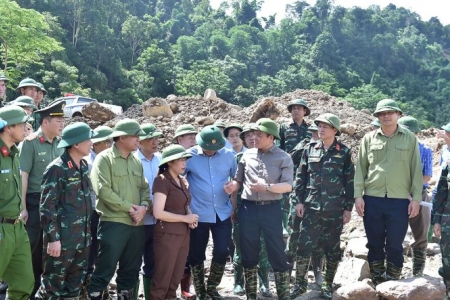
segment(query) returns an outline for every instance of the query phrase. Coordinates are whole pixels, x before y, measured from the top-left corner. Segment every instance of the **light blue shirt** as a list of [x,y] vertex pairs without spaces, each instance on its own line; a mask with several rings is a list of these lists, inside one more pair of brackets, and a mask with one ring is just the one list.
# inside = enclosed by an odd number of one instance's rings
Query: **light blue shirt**
[[[140,160],[143,166],[144,174],[149,184],[150,192],[150,198],[153,202],[153,195],[152,191],[153,183],[158,173],[158,169],[161,158],[161,153],[158,152],[154,154],[151,160],[148,160],[142,153],[140,149],[133,153]],[[152,225],[156,224],[156,220],[152,214],[146,213],[144,221],[144,225]]]
[[[85,159],[88,165],[88,167],[89,173],[90,173],[92,169],[92,165],[97,155],[91,148],[91,151],[89,155],[82,158]],[[91,187],[90,192],[91,200],[93,209],[95,209],[96,201],[96,195],[93,189]]]
[[232,205],[229,199],[229,195],[225,193],[223,187],[229,179],[234,177],[237,168],[237,164],[233,152],[225,147],[219,150],[212,156],[207,156],[203,153],[203,149],[198,145],[187,150],[194,156],[187,161],[186,173],[189,184],[192,199],[190,206],[192,212],[199,215],[199,222],[212,223],[216,223],[216,213],[219,218],[222,221],[230,217],[232,212]]

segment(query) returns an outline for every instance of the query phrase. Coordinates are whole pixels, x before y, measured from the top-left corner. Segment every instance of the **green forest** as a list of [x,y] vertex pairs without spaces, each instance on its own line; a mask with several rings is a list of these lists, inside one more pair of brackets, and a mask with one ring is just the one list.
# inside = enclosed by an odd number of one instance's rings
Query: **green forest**
[[373,6],[366,9],[335,6],[332,0],[317,0],[313,6],[304,1],[298,1],[286,7],[286,17],[281,20],[275,15],[257,18],[263,1],[251,0],[224,1],[218,9],[212,9],[208,0],[0,0],[0,68],[11,80],[7,94],[9,99],[16,96],[13,90],[21,78],[29,76],[44,84],[49,93],[46,99],[52,99],[69,92],[90,96],[99,100],[110,100],[125,108],[153,97],[165,97],[170,94],[181,95],[202,95],[205,89],[212,87],[223,100],[246,107],[260,97],[275,96],[298,89],[314,89],[324,91],[351,103],[358,109],[366,108],[373,110],[378,100],[389,97],[399,101],[404,111],[418,118],[424,127],[436,126],[450,122],[450,25],[444,26],[436,17],[423,21],[417,13],[391,4],[385,7]]

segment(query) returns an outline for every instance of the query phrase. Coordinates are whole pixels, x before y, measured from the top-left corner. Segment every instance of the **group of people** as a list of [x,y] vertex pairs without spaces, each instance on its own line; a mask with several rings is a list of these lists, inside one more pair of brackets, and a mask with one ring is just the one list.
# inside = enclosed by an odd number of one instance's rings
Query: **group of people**
[[[138,299],[139,273],[142,273],[145,299],[176,299],[179,285],[185,299],[223,299],[218,290],[228,257],[232,256],[234,265],[234,293],[255,300],[259,291],[263,296],[272,296],[269,287],[269,270],[273,269],[278,299],[294,299],[307,291],[308,280],[306,274],[311,265],[324,298],[332,299],[332,283],[342,255],[340,237],[344,225],[350,221],[353,205],[363,220],[366,233],[370,271],[375,284],[400,278],[403,264],[403,242],[409,223],[415,239],[413,248],[414,276],[423,276],[430,223],[428,183],[432,175],[432,152],[414,136],[421,130],[416,119],[405,116],[394,100],[381,99],[374,112],[376,129],[367,133],[361,141],[357,159],[354,164],[349,148],[336,138],[342,134],[339,117],[331,113],[321,114],[310,125],[305,119],[311,112],[305,99],[294,99],[286,106],[293,120],[279,125],[269,118],[261,118],[256,123],[227,125],[221,120],[200,130],[189,124],[179,125],[169,146],[159,152],[159,141],[165,134],[149,123],[140,125],[133,119],[122,119],[112,128],[101,126],[93,130],[85,123],[77,122],[64,127],[63,102],[41,109],[38,93],[46,90],[32,79],[28,78],[21,81],[17,90],[22,94],[0,110],[0,253],[0,276],[9,286],[7,299],[107,299],[109,282],[116,273],[117,299]],[[442,160],[442,173],[435,193],[433,225],[435,236],[441,236],[443,267],[440,272],[450,293],[450,212],[449,208],[450,123],[439,136],[446,139]],[[210,234],[213,242],[212,260],[206,279],[204,263]],[[8,78],[0,74],[0,97]],[[295,284],[290,288],[291,274],[295,263]]]

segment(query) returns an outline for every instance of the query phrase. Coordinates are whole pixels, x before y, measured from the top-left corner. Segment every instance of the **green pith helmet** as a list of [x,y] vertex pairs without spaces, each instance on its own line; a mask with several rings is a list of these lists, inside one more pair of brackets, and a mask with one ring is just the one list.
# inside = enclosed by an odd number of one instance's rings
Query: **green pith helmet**
[[256,123],[256,124],[258,128],[257,130],[264,132],[270,135],[273,135],[275,139],[280,139],[278,126],[274,121],[269,118],[260,118]]
[[111,134],[113,133],[113,129],[107,126],[100,126],[94,129],[95,134],[96,132],[95,138],[93,138],[91,139],[93,143],[93,144],[105,141],[109,139]]
[[419,133],[421,130],[418,121],[414,117],[408,116],[404,116],[398,119],[398,124],[399,124],[405,127],[409,130],[415,133]]
[[191,134],[196,134],[198,133],[194,126],[193,126],[190,124],[185,124],[178,126],[175,132],[175,134],[172,140],[172,143],[177,144],[178,144],[177,138],[184,135]]
[[314,120],[314,123],[317,125],[321,122],[328,124],[334,127],[337,131],[336,136],[342,135],[341,134],[340,125],[340,121],[338,117],[335,115],[330,113],[326,113],[321,115]]
[[217,126],[211,125],[204,127],[201,132],[197,134],[196,139],[198,145],[203,149],[213,151],[218,150],[224,147],[226,142],[220,130]]
[[318,131],[318,128],[316,124],[314,123],[312,123],[307,129],[307,131],[312,131],[310,132],[317,131]]
[[445,131],[450,133],[450,123],[447,123],[447,124],[441,127],[441,128],[445,130]]
[[61,139],[58,144],[57,148],[64,148],[83,142],[92,138],[98,134],[96,132],[92,131],[90,127],[86,123],[82,122],[77,122],[67,126],[63,129]]
[[238,123],[234,123],[232,124],[231,124],[225,128],[223,133],[226,138],[228,138],[228,134],[229,130],[233,128],[237,129],[241,132],[243,131],[243,127],[239,124]]
[[0,73],[0,81],[9,82],[9,78],[7,77],[2,73]]
[[33,119],[29,117],[25,111],[20,107],[15,105],[11,105],[1,108],[0,109],[0,118],[4,120],[7,124],[9,126],[22,123],[33,120]]
[[182,158],[189,158],[193,156],[190,153],[186,152],[185,148],[180,145],[171,145],[162,150],[162,155],[161,160],[159,166],[161,166],[171,161],[176,160]]
[[379,118],[377,118],[373,119],[373,120],[370,124],[377,127],[381,127],[381,125],[378,119]]
[[146,124],[141,125],[141,129],[145,132],[145,135],[140,137],[141,142],[143,140],[150,139],[161,136],[164,134],[158,130],[154,124],[148,123]]
[[226,127],[226,123],[225,122],[221,120],[217,120],[213,125],[218,127],[220,128],[224,128]]
[[10,105],[16,105],[18,106],[31,108],[35,110],[37,110],[37,108],[34,103],[34,101],[31,97],[27,96],[19,96],[14,100],[8,103]]
[[42,83],[37,82],[38,85],[41,91],[43,91],[45,97],[46,94],[47,95],[48,92],[47,91]]
[[391,99],[383,99],[378,102],[375,110],[373,114],[373,116],[378,117],[378,113],[386,111],[396,111],[400,113],[401,114],[403,113],[401,109],[400,109],[395,101]]
[[0,119],[0,130],[4,128],[6,125],[7,127],[7,122],[1,118]]
[[243,130],[240,134],[240,138],[244,141],[244,137],[247,132],[259,130],[257,125],[255,124],[257,123],[249,123],[245,125],[244,124]]
[[117,122],[114,128],[114,130],[110,137],[111,138],[122,136],[130,135],[135,136],[144,136],[145,132],[141,129],[138,122],[132,119],[127,118]]
[[291,112],[292,108],[292,106],[296,105],[300,105],[304,107],[306,110],[305,116],[311,115],[310,114],[311,112],[307,104],[306,100],[302,99],[295,99],[291,101],[290,101],[287,107],[288,111]]
[[26,78],[21,81],[20,82],[16,89],[17,92],[21,91],[20,90],[20,88],[27,87],[36,87],[39,91],[40,89],[40,88],[38,84],[34,79],[30,78]]

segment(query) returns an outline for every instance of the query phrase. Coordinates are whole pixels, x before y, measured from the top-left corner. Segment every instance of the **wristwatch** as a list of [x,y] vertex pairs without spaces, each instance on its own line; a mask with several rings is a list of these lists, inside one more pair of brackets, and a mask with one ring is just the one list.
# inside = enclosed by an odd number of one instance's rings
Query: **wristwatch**
[[271,185],[269,184],[267,184],[265,190],[269,192],[271,191]]

